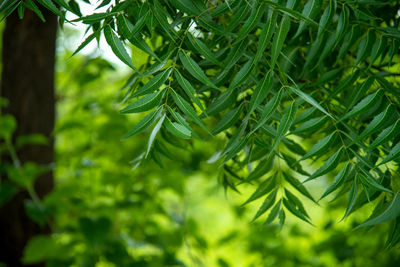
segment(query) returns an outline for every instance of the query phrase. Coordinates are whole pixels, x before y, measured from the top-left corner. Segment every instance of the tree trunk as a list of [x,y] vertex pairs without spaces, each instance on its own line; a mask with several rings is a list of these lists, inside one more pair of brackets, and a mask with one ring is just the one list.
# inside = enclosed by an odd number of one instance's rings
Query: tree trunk
[[[49,164],[54,161],[52,131],[54,126],[55,112],[54,85],[55,50],[57,23],[57,17],[43,8],[42,12],[46,20],[45,24],[32,12],[26,10],[24,17],[21,21],[15,13],[7,18],[5,29],[3,33],[2,63],[3,67],[0,90],[1,96],[9,100],[9,105],[3,111],[14,116],[19,124],[15,136],[25,135],[37,133],[45,135],[49,138],[49,145],[28,145],[17,152],[22,164],[29,161],[39,164]],[[0,261],[11,267],[22,266],[21,259],[25,245],[33,235],[50,233],[49,227],[40,227],[27,216],[24,207],[24,200],[29,198],[26,192],[20,192],[0,208]],[[51,172],[40,177],[36,180],[35,187],[37,194],[41,198],[53,189],[53,177]]]

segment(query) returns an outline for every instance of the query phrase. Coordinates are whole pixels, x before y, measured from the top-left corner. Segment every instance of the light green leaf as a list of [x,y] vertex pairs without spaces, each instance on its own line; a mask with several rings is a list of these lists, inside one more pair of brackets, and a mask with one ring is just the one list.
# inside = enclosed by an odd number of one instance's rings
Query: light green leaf
[[157,106],[160,102],[166,91],[167,90],[163,90],[155,93],[152,93],[143,97],[131,104],[126,107],[120,111],[121,114],[125,114],[143,112],[151,109]]
[[124,46],[120,39],[113,33],[113,31],[109,25],[106,25],[104,29],[104,34],[107,42],[110,46],[115,55],[123,62],[136,71],[138,71],[136,67],[134,66],[132,61],[129,55],[126,51]]
[[275,148],[279,143],[289,129],[295,117],[297,110],[297,106],[295,102],[293,102],[283,115],[278,128],[277,132],[277,136],[276,136],[272,145],[271,151],[275,149]]
[[195,78],[206,85],[207,85],[218,90],[220,89],[214,85],[211,81],[205,74],[203,71],[196,62],[183,52],[179,52],[179,57],[183,65],[188,72]]
[[191,131],[183,125],[176,122],[171,122],[169,118],[167,116],[164,122],[164,124],[168,131],[170,131],[170,132],[178,137],[185,139],[189,139],[191,136]]
[[342,147],[337,151],[324,163],[322,167],[321,167],[316,171],[308,178],[304,181],[307,182],[323,175],[331,171],[336,168],[340,161],[341,157],[343,153],[344,148]]

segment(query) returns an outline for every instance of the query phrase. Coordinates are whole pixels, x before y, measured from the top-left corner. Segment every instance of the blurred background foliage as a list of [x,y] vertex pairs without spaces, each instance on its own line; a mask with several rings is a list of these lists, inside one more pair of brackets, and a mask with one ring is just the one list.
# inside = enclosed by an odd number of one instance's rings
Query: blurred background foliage
[[[141,117],[120,115],[121,103],[126,93],[122,88],[128,74],[120,65],[99,57],[97,53],[79,54],[69,59],[74,48],[71,43],[79,43],[79,33],[66,26],[60,33],[57,52],[57,119],[54,134],[56,141],[56,161],[54,167],[56,182],[56,189],[42,201],[26,201],[26,210],[30,217],[42,225],[48,224],[53,232],[51,236],[37,236],[28,242],[23,259],[25,263],[47,262],[48,266],[222,266],[400,266],[400,253],[396,247],[385,251],[386,234],[392,225],[381,224],[371,229],[353,230],[356,225],[364,221],[371,212],[371,206],[366,205],[342,222],[336,220],[344,214],[347,198],[343,195],[332,205],[328,199],[320,202],[320,206],[312,205],[309,200],[299,195],[311,217],[313,226],[288,215],[283,229],[277,224],[265,226],[262,220],[251,222],[262,200],[245,206],[241,206],[252,192],[249,185],[241,185],[236,192],[226,186],[234,177],[223,176],[222,167],[207,162],[214,152],[225,143],[217,138],[205,144],[195,139],[190,146],[183,143],[181,148],[170,145],[163,158],[153,155],[153,161],[145,161],[137,169],[135,159],[145,147],[149,134],[142,134],[124,141],[119,140]],[[1,118],[1,153],[8,153],[5,139],[17,126],[11,117],[3,114]],[[0,204],[6,202],[15,191],[24,186],[15,182],[8,185],[1,183]],[[321,180],[308,187],[314,196],[320,196],[332,176]],[[146,55],[139,51],[133,51],[136,66],[147,59]],[[37,136],[32,138],[22,138],[25,142],[44,143],[43,138]],[[38,172],[39,166],[25,166],[28,171]],[[301,144],[308,149],[313,144]],[[13,144],[14,148],[18,150],[18,144]]]

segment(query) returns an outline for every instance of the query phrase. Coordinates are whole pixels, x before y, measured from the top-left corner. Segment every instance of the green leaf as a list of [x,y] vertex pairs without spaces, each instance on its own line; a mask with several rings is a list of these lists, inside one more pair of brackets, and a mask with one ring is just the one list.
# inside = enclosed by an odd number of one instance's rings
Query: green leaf
[[106,25],[104,29],[104,34],[107,42],[110,46],[115,55],[123,62],[134,70],[138,71],[134,65],[129,55],[126,51],[124,46],[120,39],[113,33],[113,31],[109,25]]
[[360,174],[359,172],[358,176],[363,184],[366,186],[375,190],[382,191],[390,193],[394,193],[393,192],[380,184],[376,181],[376,180],[369,172],[358,166],[359,168],[363,173],[364,174]]
[[204,112],[204,108],[199,99],[196,95],[197,95],[196,91],[192,86],[189,81],[182,76],[177,69],[176,71],[175,69],[175,76],[179,84],[184,90],[188,97]]
[[281,205],[281,201],[278,201],[272,209],[267,218],[264,224],[267,225],[273,222],[278,215],[278,214],[280,210]]
[[161,108],[157,108],[159,109],[153,111],[147,115],[128,132],[122,139],[123,140],[142,132],[147,129],[150,125],[152,125],[155,120],[160,116],[162,110]]
[[205,113],[210,116],[212,116],[229,107],[235,103],[237,98],[238,93],[237,90],[233,89],[228,89],[217,97],[207,108]]
[[286,181],[290,183],[295,189],[308,198],[314,202],[316,202],[312,196],[309,192],[299,180],[284,172],[283,171],[283,175]]
[[400,194],[396,193],[391,202],[387,203],[380,214],[370,219],[358,226],[356,227],[358,228],[367,226],[371,226],[382,223],[392,220],[396,219],[400,214]]
[[346,111],[350,110],[361,98],[364,94],[365,95],[374,82],[375,78],[374,77],[370,77],[363,83],[358,85],[358,87],[354,90],[352,92],[348,99],[347,103],[347,107]]
[[23,5],[31,10],[36,13],[37,16],[44,22],[46,21],[42,13],[36,4],[31,0],[25,0],[23,3]]
[[329,0],[329,4],[327,8],[325,9],[323,14],[320,19],[319,24],[317,36],[317,38],[319,38],[323,32],[327,30],[329,24],[335,12],[336,6],[336,2],[333,0]]
[[279,212],[278,216],[279,220],[279,224],[281,230],[282,229],[285,221],[286,216],[284,211],[282,208]]
[[341,157],[343,153],[344,148],[342,147],[337,151],[324,163],[322,167],[321,167],[316,171],[308,178],[304,181],[307,182],[323,175],[331,171],[336,168],[340,161]]
[[162,72],[158,74],[149,80],[145,85],[140,88],[135,92],[133,94],[130,98],[137,97],[148,94],[148,93],[153,92],[157,90],[163,85],[170,75],[172,71],[172,68],[167,68]]
[[253,59],[249,59],[246,63],[237,73],[234,77],[232,81],[229,86],[229,90],[232,90],[240,85],[247,80],[250,74],[253,69],[254,65]]
[[30,264],[39,263],[45,261],[62,257],[64,249],[58,244],[55,239],[50,236],[38,235],[30,239],[27,244],[24,250],[24,254],[22,260],[23,264]]
[[246,50],[247,46],[249,41],[245,39],[244,40],[233,46],[231,50],[223,64],[224,65],[224,69],[220,75],[218,76],[222,76],[230,70],[242,56]]
[[171,122],[169,118],[167,116],[164,122],[164,124],[168,131],[170,131],[170,132],[178,137],[185,139],[189,139],[191,136],[191,131],[183,125],[176,122]]
[[272,170],[274,161],[274,154],[271,154],[266,157],[266,158],[259,162],[256,168],[252,171],[248,177],[247,176],[246,182],[250,182],[259,178],[266,174],[270,171]]
[[211,81],[205,74],[201,68],[200,68],[196,62],[183,52],[179,52],[179,57],[183,65],[188,72],[195,78],[204,84],[216,89],[219,90],[219,88],[214,85]]
[[260,34],[260,40],[258,41],[258,45],[256,54],[254,58],[254,62],[258,62],[260,59],[267,46],[270,41],[271,38],[275,31],[275,27],[278,15],[277,11],[272,11],[271,17],[270,17],[264,25]]
[[382,55],[387,47],[387,38],[383,36],[381,36],[375,43],[373,47],[372,48],[370,60],[369,67],[370,67],[373,65],[380,55]]
[[[310,23],[315,25],[318,26],[318,23],[302,15],[302,14],[291,8],[288,8],[278,3],[271,1],[267,0],[263,0],[263,2],[268,4],[269,5],[273,6],[276,10],[279,10],[288,15],[294,18],[299,20],[303,20]],[[292,2],[294,3],[293,0]]]
[[400,120],[397,120],[394,124],[390,126],[383,130],[368,148],[370,150],[371,150],[380,145],[396,137],[400,134]]
[[348,196],[348,202],[347,204],[345,213],[341,221],[347,217],[351,212],[356,202],[358,191],[358,178],[357,175],[353,182]]
[[[318,15],[322,6],[322,0],[309,0],[305,5],[303,11],[302,10],[302,15],[305,17],[307,17],[312,20]],[[309,23],[303,20],[301,21],[300,22],[299,27],[294,37],[292,38],[295,38],[301,34],[306,28],[309,24]]]
[[279,143],[289,129],[295,117],[297,110],[297,106],[295,102],[293,102],[283,115],[278,128],[277,133],[277,134],[272,145],[271,151],[275,149],[275,148]]
[[379,166],[386,163],[391,161],[399,157],[400,155],[400,143],[397,143],[391,150],[390,152],[383,161],[382,161],[377,165]]
[[350,173],[351,165],[351,163],[348,163],[334,178],[334,180],[332,184],[328,187],[322,195],[319,200],[323,199],[325,197],[334,191],[339,188],[340,184],[341,186],[345,180],[346,176]]
[[145,157],[146,159],[150,151],[152,145],[157,134],[161,128],[163,124],[163,122],[166,116],[166,114],[164,113],[155,126],[152,131],[149,138],[147,145]]
[[327,115],[331,118],[336,121],[334,117],[325,110],[316,100],[309,95],[302,91],[294,87],[290,87],[290,89],[304,100]]
[[326,152],[329,147],[333,142],[335,138],[335,132],[334,132],[329,135],[325,137],[322,139],[309,150],[300,160],[300,161],[314,156],[319,156]]
[[307,121],[298,127],[293,131],[292,130],[292,134],[300,134],[305,132],[314,131],[315,131],[322,128],[323,125],[327,122],[329,118],[326,116],[322,116],[320,117],[314,118]]
[[167,90],[163,90],[158,92],[147,95],[143,97],[131,104],[126,107],[120,111],[121,114],[125,114],[143,112],[151,109],[155,107],[160,104],[160,102],[166,91]]
[[281,21],[278,32],[279,33],[275,34],[271,50],[271,60],[270,64],[271,68],[274,68],[276,62],[279,55],[281,51],[285,40],[290,28],[290,20],[289,16],[285,15],[284,15]]
[[153,1],[154,5],[151,5],[152,15],[153,16],[154,16],[162,30],[169,36],[169,38],[175,42],[176,38],[177,38],[176,33],[169,23],[168,24],[168,19],[169,15],[168,14],[164,9],[162,5],[157,1]]
[[253,30],[260,20],[266,8],[266,6],[262,3],[258,3],[257,7],[253,7],[250,15],[244,23],[242,28],[241,29],[239,34],[236,38],[235,43],[240,41],[248,36],[249,33]]
[[256,214],[252,220],[253,221],[254,221],[259,217],[262,215],[272,207],[275,202],[277,193],[277,189],[276,189],[268,195],[265,199],[263,203],[260,207]]
[[272,191],[275,187],[276,185],[277,173],[274,174],[274,175],[268,178],[258,186],[258,187],[249,198],[246,202],[241,205],[243,206],[267,194]]
[[388,105],[388,107],[381,113],[374,117],[374,118],[367,126],[361,134],[357,137],[357,141],[361,140],[366,137],[379,130],[384,126],[393,115],[395,111],[395,109],[392,105]]
[[349,24],[349,11],[347,7],[343,5],[342,11],[339,17],[339,19],[336,31],[336,37],[335,48],[337,45],[342,39],[344,35]]
[[342,121],[355,116],[364,112],[371,109],[381,98],[383,95],[383,90],[379,90],[374,93],[369,95],[362,100],[349,112],[344,115],[340,120]]
[[109,17],[117,15],[119,13],[113,12],[106,12],[102,13],[95,13],[87,16],[81,17],[72,21],[73,22],[82,21],[82,23],[87,24],[94,24],[100,22],[100,21]]
[[360,43],[359,48],[357,52],[356,65],[357,65],[367,57],[371,51],[372,47],[374,44],[376,36],[375,35],[375,31],[371,30],[367,32],[367,37],[363,39]]
[[283,199],[283,203],[286,208],[294,215],[304,221],[311,224],[311,223],[308,218],[310,218],[309,217],[304,208],[302,204],[299,199],[287,190],[285,188],[285,193],[287,197]]
[[221,63],[219,61],[207,46],[204,42],[197,38],[196,38],[189,32],[187,35],[187,37],[190,42],[197,52],[198,52],[208,60],[217,65],[220,65]]
[[250,100],[249,107],[248,116],[255,110],[258,105],[262,103],[268,94],[272,87],[273,83],[272,77],[272,73],[270,70],[264,77],[261,81],[259,81],[252,95]]
[[220,120],[215,128],[211,133],[214,135],[215,135],[227,129],[233,125],[237,122],[241,114],[243,105],[241,104],[240,106],[230,111]]
[[97,36],[98,32],[99,31],[96,31],[94,32],[85,39],[73,53],[70,57],[70,58],[77,54],[80,51],[85,47]]
[[61,18],[65,18],[63,13],[57,8],[51,0],[37,0],[37,2],[38,2],[46,8],[48,9],[55,14]]
[[185,114],[192,120],[202,128],[208,133],[210,132],[198,116],[192,106],[185,100],[173,90],[171,90],[171,94],[174,101],[182,112]]

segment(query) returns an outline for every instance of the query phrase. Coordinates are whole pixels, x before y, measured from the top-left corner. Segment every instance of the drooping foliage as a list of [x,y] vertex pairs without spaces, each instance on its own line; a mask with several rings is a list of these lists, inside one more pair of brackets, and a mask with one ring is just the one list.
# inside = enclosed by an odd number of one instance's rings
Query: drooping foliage
[[[76,1],[53,0],[27,1],[12,0],[1,3],[0,12],[6,16],[15,10],[23,17],[24,8],[32,9],[39,17],[38,3],[60,16],[60,23],[81,22],[87,25],[86,40],[78,47],[77,52],[103,35],[116,56],[133,70],[124,87],[127,91],[121,116],[140,113],[142,118],[122,139],[140,134],[148,136],[147,147],[136,160],[138,164],[147,159],[160,163],[168,153],[163,144],[186,147],[194,138],[208,143],[213,138],[225,139],[225,145],[208,161],[220,163],[225,186],[237,190],[238,184],[249,183],[254,185],[254,192],[245,203],[261,198],[265,200],[256,215],[270,223],[277,221],[283,226],[286,215],[291,214],[302,220],[313,223],[304,206],[297,196],[301,194],[315,202],[335,192],[337,196],[348,195],[348,203],[343,219],[364,205],[372,202],[375,208],[370,218],[358,227],[371,226],[389,221],[394,225],[387,244],[390,248],[400,241],[398,179],[398,165],[400,157],[399,83],[397,70],[400,32],[397,1],[343,0],[274,1],[252,0],[199,1],[193,0],[143,1],[102,1],[98,6],[107,7],[106,11],[83,16]],[[318,197],[310,195],[307,185],[323,176],[333,177],[332,181]],[[128,50],[132,45],[149,55],[146,63],[135,66]],[[78,18],[70,20],[64,15],[67,10]]]

